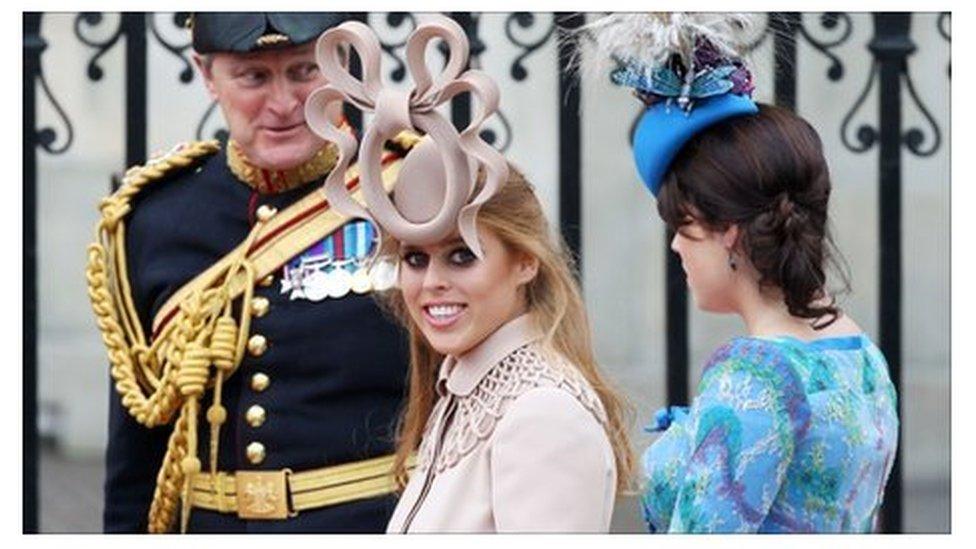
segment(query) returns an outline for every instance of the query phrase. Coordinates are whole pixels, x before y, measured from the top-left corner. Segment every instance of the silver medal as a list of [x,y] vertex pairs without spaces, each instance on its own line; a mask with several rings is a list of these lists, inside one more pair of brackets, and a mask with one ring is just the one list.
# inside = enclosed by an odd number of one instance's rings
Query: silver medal
[[312,301],[320,301],[329,296],[330,277],[326,273],[316,270],[303,277],[301,281],[304,297]]
[[305,295],[302,286],[300,282],[296,283],[290,277],[286,269],[286,275],[281,278],[281,285],[280,294],[288,294],[290,300],[305,299]]
[[327,275],[329,282],[327,286],[328,290],[328,296],[332,298],[340,298],[348,294],[352,286],[353,276],[345,269],[340,267],[335,269]]
[[370,270],[369,275],[374,289],[378,291],[383,291],[391,288],[396,284],[397,274],[397,264],[387,259],[383,259],[376,262]]
[[360,267],[352,276],[352,290],[358,294],[364,294],[370,292],[372,289],[372,282],[366,267]]

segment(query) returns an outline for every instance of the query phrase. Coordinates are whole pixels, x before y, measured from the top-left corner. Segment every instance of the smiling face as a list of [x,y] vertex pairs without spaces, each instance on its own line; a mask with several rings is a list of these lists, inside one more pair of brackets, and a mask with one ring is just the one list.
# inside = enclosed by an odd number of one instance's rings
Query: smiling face
[[485,257],[479,260],[459,238],[452,238],[431,246],[400,246],[399,284],[411,319],[418,326],[428,342],[439,353],[457,357],[472,349],[502,325],[527,311],[523,286],[534,278],[538,269],[538,261],[527,254],[512,251],[490,230],[479,227],[479,235]]
[[739,255],[735,256],[738,270],[733,270],[729,264],[729,252],[736,239],[737,229],[734,225],[725,231],[709,231],[695,220],[680,227],[671,241],[671,249],[679,255],[686,275],[687,283],[698,307],[706,312],[727,313],[736,311],[736,299],[740,279],[736,277],[739,271],[746,267],[744,259]]
[[314,60],[314,42],[297,47],[248,54],[216,53],[208,56],[207,61],[197,55],[196,59],[211,96],[219,103],[228,127],[230,138],[236,141],[250,161],[259,167],[275,170],[285,170],[299,165],[308,160],[326,143],[311,131],[304,120],[304,102],[312,91],[326,83]]

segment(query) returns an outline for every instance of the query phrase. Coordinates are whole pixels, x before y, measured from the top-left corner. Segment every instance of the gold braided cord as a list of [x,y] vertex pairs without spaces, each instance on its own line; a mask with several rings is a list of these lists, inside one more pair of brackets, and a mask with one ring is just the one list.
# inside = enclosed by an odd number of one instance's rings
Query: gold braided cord
[[[206,414],[211,427],[210,467],[215,470],[220,425],[226,420],[226,412],[220,402],[219,385],[234,372],[244,353],[249,325],[255,270],[245,258],[246,245],[218,279],[216,286],[195,293],[182,303],[172,322],[151,342],[147,340],[133,303],[126,264],[124,219],[131,209],[131,200],[144,186],[217,151],[220,146],[215,142],[198,142],[183,147],[142,167],[130,169],[118,191],[100,203],[102,218],[96,228],[95,242],[89,246],[86,274],[92,306],[111,364],[110,372],[123,405],[136,420],[148,427],[167,424],[178,414],[159,473],[149,516],[149,530],[154,533],[172,530],[181,498],[185,501],[188,484],[201,467],[197,452],[196,427],[200,401],[209,383],[213,383],[216,390],[214,404]],[[241,306],[241,330],[232,315],[230,283],[242,273],[247,283]],[[252,243],[264,223],[259,221],[247,237]],[[184,504],[181,525],[184,531],[189,517],[188,509]],[[211,379],[211,365],[215,366],[216,375]]]
[[175,513],[179,502],[179,497],[184,479],[182,468],[182,461],[186,454],[186,440],[187,420],[185,410],[177,420],[168,442],[167,449],[162,465],[157,475],[157,482],[149,512],[148,523],[148,532],[153,533],[165,533],[169,531],[176,517]]

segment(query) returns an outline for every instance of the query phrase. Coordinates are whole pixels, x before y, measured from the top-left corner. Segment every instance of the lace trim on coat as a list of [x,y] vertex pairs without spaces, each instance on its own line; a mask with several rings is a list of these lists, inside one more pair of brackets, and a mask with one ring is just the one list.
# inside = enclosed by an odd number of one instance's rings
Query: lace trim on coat
[[[436,463],[435,474],[454,466],[475,448],[479,442],[488,439],[510,404],[519,396],[532,389],[540,387],[555,387],[566,391],[575,397],[594,417],[604,427],[607,422],[606,414],[597,395],[578,371],[564,359],[557,354],[555,360],[550,360],[550,354],[545,354],[537,343],[530,343],[512,352],[492,368],[468,396],[455,396],[457,409],[444,437]],[[428,422],[419,453],[418,471],[426,471],[431,461],[435,442],[432,436],[433,423],[445,401],[446,396],[435,407]]]

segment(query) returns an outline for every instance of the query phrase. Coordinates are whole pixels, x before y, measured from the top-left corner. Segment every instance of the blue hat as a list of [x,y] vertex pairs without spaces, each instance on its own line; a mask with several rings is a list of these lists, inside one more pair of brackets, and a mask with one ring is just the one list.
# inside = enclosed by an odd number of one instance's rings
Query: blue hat
[[637,169],[644,183],[656,198],[671,163],[683,147],[694,135],[719,122],[733,117],[758,113],[758,107],[749,96],[732,93],[719,95],[698,100],[692,109],[688,111],[661,101],[647,108],[637,125],[633,141],[633,154]]
[[694,135],[719,122],[733,117],[758,114],[759,109],[751,97],[754,88],[752,75],[744,56],[746,44],[742,31],[756,23],[754,14],[722,13],[653,12],[608,15],[586,26],[585,34],[602,55],[595,55],[598,66],[605,66],[604,58],[615,66],[609,77],[614,84],[633,89],[634,93],[647,107],[638,122],[633,141],[633,152],[637,169],[644,183],[656,197],[671,164],[682,148]]

